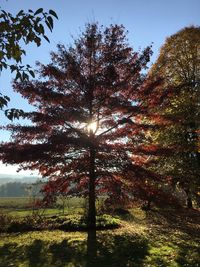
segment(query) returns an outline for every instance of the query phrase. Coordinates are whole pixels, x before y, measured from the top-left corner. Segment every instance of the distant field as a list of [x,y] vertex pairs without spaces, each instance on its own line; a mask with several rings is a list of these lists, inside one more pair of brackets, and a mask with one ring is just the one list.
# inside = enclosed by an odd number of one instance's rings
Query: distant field
[[[28,197],[1,197],[0,200],[0,213],[6,213],[13,216],[27,216],[32,214],[35,210],[32,206],[31,204],[34,200]],[[45,215],[63,213],[68,213],[70,214],[75,212],[78,213],[84,213],[85,201],[83,198],[74,198],[76,197],[72,198],[58,199],[54,206],[54,207],[43,210]],[[39,211],[42,212],[42,210]]]
[[0,208],[6,208],[4,207],[15,208],[21,208],[28,207],[29,204],[30,206],[31,200],[31,199],[27,197],[0,197]]

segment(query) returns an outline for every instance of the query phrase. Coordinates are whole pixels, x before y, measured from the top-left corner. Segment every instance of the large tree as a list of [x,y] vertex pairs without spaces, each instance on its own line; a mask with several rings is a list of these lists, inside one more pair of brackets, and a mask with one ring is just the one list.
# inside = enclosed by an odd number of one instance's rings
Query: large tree
[[[131,196],[135,181],[141,181],[145,178],[150,177],[150,173],[141,167],[141,162],[145,161],[143,156],[134,156],[133,143],[135,147],[144,134],[144,126],[138,122],[137,115],[144,113],[142,104],[149,91],[151,91],[151,84],[144,85],[144,77],[141,73],[148,61],[151,51],[148,46],[141,55],[135,51],[128,45],[124,26],[112,25],[106,28],[100,27],[96,24],[88,24],[85,30],[79,38],[75,40],[73,45],[67,48],[63,45],[58,45],[58,52],[51,54],[52,62],[48,65],[40,65],[41,80],[26,81],[14,84],[14,89],[29,101],[36,108],[35,112],[26,113],[25,117],[31,120],[33,124],[29,126],[11,125],[6,128],[12,132],[12,142],[1,144],[0,151],[0,157],[4,163],[15,164],[20,164],[23,169],[39,170],[43,177],[48,177],[48,182],[43,189],[46,193],[46,200],[50,201],[51,198],[61,193],[81,195],[85,195],[89,199],[88,222],[89,227],[94,228],[96,220],[95,200],[97,195],[103,193],[116,201],[122,201]],[[131,135],[132,141],[128,141]]]
[[169,156],[162,155],[157,162],[157,169],[163,174],[170,175],[173,179],[174,183],[182,187],[187,192],[187,206],[192,208],[191,194],[198,196],[200,188],[200,180],[199,165],[200,161],[199,150],[199,138],[198,133],[199,129],[200,101],[200,28],[191,26],[185,28],[168,38],[162,47],[158,58],[156,62],[152,67],[149,74],[151,78],[162,77],[164,82],[162,90],[168,90],[171,86],[171,96],[167,98],[167,104],[157,110],[160,115],[168,119],[168,124],[152,134],[154,142],[161,146],[171,148],[173,153]]

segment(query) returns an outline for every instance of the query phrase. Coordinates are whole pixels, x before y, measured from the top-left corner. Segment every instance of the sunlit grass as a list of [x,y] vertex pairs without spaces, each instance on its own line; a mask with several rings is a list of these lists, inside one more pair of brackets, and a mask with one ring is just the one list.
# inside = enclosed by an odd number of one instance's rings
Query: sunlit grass
[[[186,240],[181,232],[171,239],[170,237],[161,233],[157,236],[151,235],[153,228],[150,233],[148,227],[137,230],[138,224],[131,223],[125,223],[124,227],[115,230],[97,231],[97,264],[94,266],[117,266],[121,267],[126,266],[165,266],[174,267],[199,266],[199,251],[198,242],[193,240],[188,236]],[[7,266],[1,264],[9,264],[13,262],[18,266],[47,266],[86,266],[87,258],[87,232],[66,232],[55,230],[57,231],[48,231],[32,232],[20,234],[1,234],[0,247],[0,266]]]
[[[97,256],[95,265],[90,265],[96,267],[110,267],[114,266],[121,267],[179,267],[196,267],[200,266],[200,235],[200,215],[199,211],[177,210],[161,210],[157,209],[153,211],[146,212],[137,207],[122,215],[116,215],[121,221],[121,227],[117,229],[97,231]],[[19,267],[34,266],[68,266],[72,267],[81,266],[89,266],[87,252],[88,245],[87,240],[87,232],[81,231],[67,232],[59,230],[45,231],[38,231],[14,234],[0,234],[0,267],[9,266],[21,266]],[[83,214],[84,210],[82,203],[78,208],[78,199],[75,206],[72,201],[69,206],[65,209],[66,214]],[[62,214],[61,210],[55,209],[45,211],[50,214],[58,211]]]

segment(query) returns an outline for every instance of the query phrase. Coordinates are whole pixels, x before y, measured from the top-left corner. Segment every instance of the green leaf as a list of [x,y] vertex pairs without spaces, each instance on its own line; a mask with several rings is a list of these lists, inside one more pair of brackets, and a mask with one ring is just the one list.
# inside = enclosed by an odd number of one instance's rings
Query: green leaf
[[22,81],[25,81],[29,79],[27,78],[29,78],[27,74],[23,71],[22,76]]
[[38,28],[38,32],[41,34],[44,34],[44,28],[42,24],[40,24]]
[[51,16],[48,16],[47,19],[51,27],[52,30],[53,28],[53,20]]
[[26,51],[21,49],[21,53],[24,55],[26,55]]
[[6,54],[2,51],[0,51],[0,58],[1,60],[4,56]]
[[4,96],[1,97],[0,95],[0,109],[1,109],[5,106],[7,106],[9,100]]
[[45,22],[48,27],[50,30],[51,32],[52,30],[52,28],[48,20],[45,21]]
[[35,75],[33,71],[31,70],[29,70],[30,75],[34,78],[35,78]]
[[17,68],[17,66],[13,65],[11,65],[10,68],[11,69],[11,73],[15,71]]
[[17,15],[18,16],[20,16],[24,14],[24,11],[22,10],[20,10]]
[[39,8],[34,14],[34,15],[38,15],[38,14],[43,12],[43,8]]
[[58,17],[55,11],[51,10],[49,10],[49,14],[50,14],[58,19]]
[[40,38],[36,36],[34,39],[34,40],[38,47],[41,45],[41,38]]
[[9,109],[5,110],[5,114],[9,120],[18,119],[19,119],[20,116],[23,116],[24,113],[23,110],[20,109],[16,109],[12,108],[13,109]]
[[1,11],[6,17],[8,14],[5,10],[1,10]]
[[50,41],[47,36],[44,35],[44,37],[43,35],[44,39],[50,43]]
[[16,76],[15,79],[16,80],[21,79],[21,75],[19,71],[18,71]]
[[1,64],[2,68],[3,68],[7,69],[8,65],[4,62],[1,62]]
[[9,103],[10,99],[8,96],[4,96],[4,97]]

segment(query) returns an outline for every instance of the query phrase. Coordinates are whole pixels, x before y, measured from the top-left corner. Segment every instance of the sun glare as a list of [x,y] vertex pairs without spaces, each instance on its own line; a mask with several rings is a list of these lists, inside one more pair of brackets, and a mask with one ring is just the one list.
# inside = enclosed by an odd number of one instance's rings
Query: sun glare
[[97,122],[92,122],[88,124],[87,128],[88,132],[92,131],[94,133],[97,129]]

